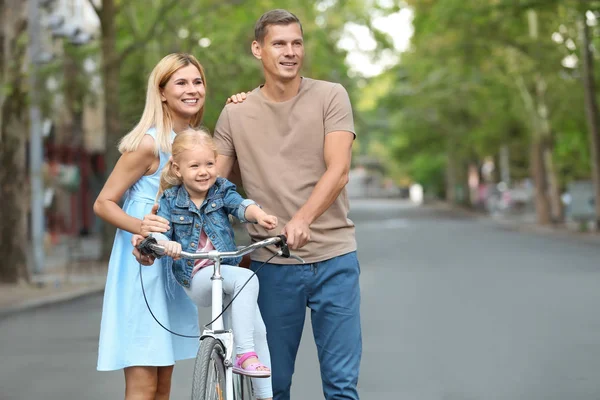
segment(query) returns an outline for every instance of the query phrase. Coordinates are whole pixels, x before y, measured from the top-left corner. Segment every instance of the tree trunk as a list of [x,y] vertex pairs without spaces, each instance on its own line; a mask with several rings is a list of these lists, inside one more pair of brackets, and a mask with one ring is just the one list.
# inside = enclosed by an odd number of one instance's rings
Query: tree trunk
[[450,133],[447,138],[446,165],[446,201],[451,204],[457,204],[459,199],[458,186],[459,182],[458,173],[458,163],[455,146],[455,139],[451,136],[454,134]]
[[527,111],[530,116],[532,133],[530,148],[530,175],[535,187],[535,205],[537,222],[542,225],[549,224],[552,219],[550,202],[548,198],[548,176],[546,167],[548,163],[545,159],[545,136],[542,132],[542,122],[536,104],[537,100],[531,93],[527,87],[522,76],[518,76],[516,82],[520,93]]
[[84,141],[83,134],[83,124],[84,92],[82,86],[81,77],[82,73],[80,63],[76,60],[75,50],[72,45],[65,43],[65,48],[63,56],[64,60],[64,69],[63,71],[65,84],[64,97],[65,110],[64,125],[64,131],[60,137],[60,145],[67,145],[73,147],[78,147],[83,146]]
[[559,180],[554,166],[553,155],[553,148],[548,139],[544,143],[544,163],[547,175],[548,195],[550,202],[550,212],[553,222],[558,223],[563,222],[563,207],[560,192]]
[[551,223],[551,216],[550,203],[548,199],[547,192],[548,190],[546,169],[544,159],[544,145],[538,134],[535,134],[532,139],[531,148],[531,154],[530,158],[531,162],[531,174],[535,187],[535,206],[537,222],[542,225],[547,225]]
[[[106,179],[112,170],[119,156],[117,145],[122,133],[120,130],[119,109],[119,95],[118,97],[120,67],[118,62],[119,55],[116,48],[116,6],[114,0],[103,0],[100,15],[102,38],[103,75],[104,85],[105,121],[106,155],[105,153]],[[102,235],[102,251],[103,259],[107,260],[110,256],[115,232],[115,228],[108,223],[104,223]]]
[[590,35],[589,28],[586,22],[586,17],[583,12],[579,22],[580,34],[582,42],[581,50],[582,52],[582,82],[584,87],[585,99],[585,106],[588,128],[588,134],[590,143],[591,159],[592,164],[591,173],[594,189],[595,199],[595,214],[596,212],[595,225],[596,229],[600,231],[600,135],[597,100],[595,94],[595,83],[593,59],[590,47]]
[[560,222],[563,218],[563,209],[560,194],[559,182],[554,165],[553,156],[552,133],[549,117],[549,111],[545,99],[547,85],[545,80],[542,76],[538,74],[535,79],[536,85],[536,95],[535,100],[537,116],[537,126],[539,130],[539,136],[541,143],[543,155],[543,161],[546,175],[547,195],[549,198],[551,221],[555,222]]
[[0,282],[15,283],[22,279],[29,280],[25,250],[24,246],[28,243],[27,236],[27,209],[29,194],[26,172],[25,148],[27,135],[26,118],[27,105],[25,89],[22,85],[27,80],[21,74],[26,49],[24,44],[20,43],[20,36],[26,31],[26,22],[23,10],[27,3],[19,0],[0,1],[0,41],[2,48],[0,61],[1,85],[8,90],[0,95],[0,194],[3,201],[0,208],[0,253],[4,256],[0,265]]
[[[0,282],[11,283],[17,283],[20,278],[29,280],[24,246],[29,242],[27,238],[26,207],[28,195],[28,186],[23,183],[27,181],[25,171],[25,141],[10,133],[26,131],[25,124],[20,124],[8,114],[15,111],[6,106],[2,111],[10,122],[6,123],[2,128],[2,143],[0,151],[0,191],[2,195],[2,204],[0,216],[2,220],[0,227],[1,234],[0,251],[4,258],[0,264]],[[20,102],[24,106],[24,93],[19,93],[20,99],[15,96],[10,96],[7,102],[16,104]]]
[[[517,83],[526,108],[531,116],[532,133],[530,153],[530,173],[535,186],[535,205],[537,222],[542,225],[546,225],[552,223],[552,204],[557,202],[549,199],[549,196],[560,201],[560,197],[551,193],[557,193],[557,188],[553,187],[549,193],[549,182],[556,181],[555,177],[549,177],[549,171],[553,171],[552,157],[548,155],[546,150],[549,142],[550,128],[547,108],[544,99],[546,87],[545,81],[541,75],[537,74],[534,79],[534,90],[530,91],[522,76],[518,76]],[[539,39],[537,12],[530,8],[527,12],[529,35],[535,45]]]

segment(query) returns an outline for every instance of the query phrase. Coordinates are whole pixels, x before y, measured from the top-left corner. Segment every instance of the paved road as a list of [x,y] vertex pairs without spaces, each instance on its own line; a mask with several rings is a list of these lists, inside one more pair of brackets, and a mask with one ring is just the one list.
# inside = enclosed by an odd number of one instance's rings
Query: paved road
[[[357,225],[363,301],[362,313],[364,345],[360,390],[363,400],[397,399],[420,400],[595,400],[600,398],[600,246],[568,239],[507,231],[493,224],[444,211],[414,208],[404,203],[388,201],[354,201],[352,215]],[[12,315],[0,322],[0,400],[27,400],[114,399],[123,398],[122,372],[102,373],[94,372],[101,298],[95,295],[75,302]],[[322,398],[315,349],[307,324],[294,379],[293,398],[299,400]],[[188,399],[192,362],[181,362],[175,369],[173,399]]]

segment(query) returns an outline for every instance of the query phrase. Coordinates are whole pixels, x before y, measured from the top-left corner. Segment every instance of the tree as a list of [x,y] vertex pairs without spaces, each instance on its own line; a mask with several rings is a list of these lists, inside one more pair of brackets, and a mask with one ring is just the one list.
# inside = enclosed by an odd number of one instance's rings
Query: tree
[[580,17],[578,23],[580,32],[582,63],[581,61],[582,80],[585,96],[585,108],[588,126],[588,132],[591,157],[591,173],[595,194],[595,206],[596,218],[595,223],[596,229],[600,230],[600,132],[598,106],[596,96],[596,84],[594,68],[594,56],[591,49],[590,30],[585,13],[589,10],[583,9],[579,13]]
[[0,264],[0,282],[16,283],[20,278],[28,280],[25,252],[25,247],[27,242],[26,213],[29,197],[26,172],[25,148],[27,127],[27,100],[25,82],[22,72],[25,59],[26,48],[22,39],[27,28],[25,11],[27,3],[17,0],[0,0],[0,42],[2,46],[0,57],[1,90],[0,95],[0,192],[2,196],[2,204],[0,216],[0,252],[3,256],[3,260]]
[[[556,154],[565,155],[568,147],[581,142],[569,140],[583,119],[582,110],[565,109],[564,98],[575,98],[573,70],[561,64],[569,53],[569,46],[554,41],[554,33],[568,29],[574,21],[563,14],[564,1],[495,1],[455,0],[421,1],[408,1],[415,14],[413,25],[415,30],[410,51],[402,55],[399,78],[389,84],[390,90],[374,108],[389,110],[389,119],[397,122],[389,127],[388,143],[398,142],[397,157],[421,159],[423,153],[430,153],[433,161],[441,152],[446,158],[446,186],[448,199],[455,200],[454,188],[464,186],[466,165],[479,163],[485,157],[498,155],[500,148],[510,148],[512,170],[519,173],[529,166],[531,179],[536,185],[536,208],[539,223],[547,223],[560,217],[561,205],[559,194],[562,187],[585,160],[579,159],[570,162],[578,168],[567,169],[563,157],[559,166],[555,161]],[[530,147],[529,155],[523,151],[524,144]]]

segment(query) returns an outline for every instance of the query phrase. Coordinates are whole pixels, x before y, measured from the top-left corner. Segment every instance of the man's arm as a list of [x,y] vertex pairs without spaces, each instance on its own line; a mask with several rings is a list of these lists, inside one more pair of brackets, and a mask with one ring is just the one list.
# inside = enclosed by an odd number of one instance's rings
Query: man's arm
[[[217,170],[220,176],[226,179],[234,184],[238,187],[243,187],[242,182],[242,171],[240,171],[240,165],[236,159],[232,157],[227,158],[233,158],[233,162],[229,168],[226,164],[223,167],[223,173],[219,168],[219,158],[224,157],[228,157],[220,154],[217,158]],[[228,165],[232,160],[228,160],[223,162]],[[224,174],[228,171],[228,176]]]
[[230,178],[234,176],[233,175],[235,162],[235,158],[233,157],[223,155],[219,154],[217,158],[217,167],[218,175],[229,180],[234,183],[236,183]]
[[235,147],[233,142],[227,107],[222,110],[215,127],[214,136],[214,140],[218,150],[217,165],[217,171],[220,176],[227,179],[235,184],[239,186],[241,182],[239,167],[235,154]]
[[326,171],[320,179],[306,202],[296,213],[288,224],[283,228],[282,233],[287,236],[288,243],[292,249],[297,249],[305,245],[310,239],[310,225],[328,209],[337,198],[347,183],[351,163],[352,149],[352,144],[354,140],[354,133],[347,131],[335,131],[325,135],[324,150],[324,157],[326,165]]

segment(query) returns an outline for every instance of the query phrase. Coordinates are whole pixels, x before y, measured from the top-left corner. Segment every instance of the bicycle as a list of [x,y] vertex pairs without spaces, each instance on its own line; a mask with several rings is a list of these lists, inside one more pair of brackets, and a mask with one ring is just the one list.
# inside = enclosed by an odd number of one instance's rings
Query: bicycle
[[[181,252],[180,257],[190,259],[208,259],[213,261],[212,290],[211,322],[205,325],[200,338],[200,345],[195,362],[192,389],[192,400],[255,400],[250,377],[233,373],[233,355],[234,334],[232,330],[224,328],[223,313],[232,303],[237,295],[233,297],[227,306],[223,308],[223,278],[220,271],[221,262],[223,258],[238,257],[246,255],[258,249],[272,245],[280,248],[271,258],[278,256],[295,259],[304,264],[301,258],[290,253],[285,236],[281,235],[256,242],[229,252],[220,252],[216,250],[195,253]],[[157,244],[156,240],[150,236],[138,245],[140,252],[145,255],[150,255],[160,259],[164,254],[164,247]]]

